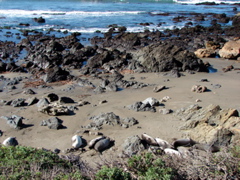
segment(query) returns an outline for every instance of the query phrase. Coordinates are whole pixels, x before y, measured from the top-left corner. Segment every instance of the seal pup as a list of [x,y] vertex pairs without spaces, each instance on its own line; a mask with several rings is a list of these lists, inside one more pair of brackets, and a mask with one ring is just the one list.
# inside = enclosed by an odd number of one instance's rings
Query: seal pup
[[144,132],[141,136],[141,139],[147,143],[149,145],[158,146],[158,144],[154,138],[150,136],[145,133]]
[[95,148],[94,147],[94,145],[100,140],[106,138],[105,136],[100,136],[96,138],[95,138],[90,141],[88,147],[89,145],[89,149]]
[[155,140],[158,144],[161,149],[163,150],[167,148],[171,148],[171,146],[168,142],[164,140],[159,138],[155,138]]
[[80,148],[83,144],[82,138],[80,136],[76,135],[75,134],[72,138],[72,143],[73,141],[72,146],[77,149],[78,148]]
[[164,153],[172,156],[176,156],[181,158],[182,157],[181,153],[176,150],[170,148],[166,148],[165,150],[164,148]]
[[17,146],[18,144],[18,140],[17,142],[16,137],[8,137],[8,138],[4,140],[2,144],[5,146]]
[[100,153],[106,149],[110,146],[110,138],[104,138],[102,139],[95,143],[97,144],[94,145],[94,149],[99,152],[100,152]]
[[194,145],[195,144],[197,143],[190,138],[186,138],[188,139],[179,139],[174,141],[173,144],[174,149],[176,149],[180,146],[182,146],[189,147]]

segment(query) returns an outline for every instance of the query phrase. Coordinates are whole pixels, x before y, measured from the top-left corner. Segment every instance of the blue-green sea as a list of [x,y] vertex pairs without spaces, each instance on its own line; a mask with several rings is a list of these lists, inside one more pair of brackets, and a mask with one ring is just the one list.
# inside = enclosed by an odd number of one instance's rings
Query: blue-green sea
[[[219,14],[224,13],[229,16],[235,15],[238,11],[233,11],[234,6],[240,8],[240,6],[234,5],[234,3],[239,3],[240,1],[233,0],[227,1],[213,1],[219,3],[223,2],[229,4],[211,5],[196,5],[196,3],[204,2],[199,0],[190,1],[178,0],[0,0],[0,27],[7,27],[15,29],[20,29],[41,30],[45,31],[52,29],[62,31],[86,33],[94,34],[96,31],[105,32],[109,29],[109,25],[115,24],[127,27],[127,31],[134,32],[140,32],[148,29],[152,31],[157,30],[163,30],[167,29],[180,28],[184,26],[186,22],[191,21],[195,25],[207,25],[208,21],[200,21],[195,22],[191,18],[187,19],[183,22],[173,22],[172,19],[179,16],[188,16],[191,14],[202,13],[206,14],[215,13]],[[43,17],[46,21],[45,23],[38,23],[32,20],[33,18]],[[147,23],[150,25],[146,26],[140,25],[140,23]],[[30,25],[28,26],[21,26],[20,23]]]

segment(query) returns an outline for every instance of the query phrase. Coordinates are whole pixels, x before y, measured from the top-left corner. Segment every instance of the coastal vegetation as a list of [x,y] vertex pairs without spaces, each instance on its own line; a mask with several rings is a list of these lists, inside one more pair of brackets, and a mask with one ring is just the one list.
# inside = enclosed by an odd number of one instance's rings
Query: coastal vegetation
[[126,158],[121,158],[118,160],[112,160],[112,162],[102,162],[94,169],[85,163],[78,157],[72,154],[67,156],[60,156],[52,152],[45,149],[38,149],[30,147],[19,146],[13,147],[14,146],[6,147],[2,146],[0,149],[0,179],[12,180],[17,179],[53,179],[57,180],[68,179],[73,179],[120,180],[140,179],[145,180],[156,179],[160,180],[183,179],[240,179],[240,165],[239,161],[240,157],[240,148],[236,146],[232,148],[222,150],[220,153],[210,154],[207,157],[199,159],[179,158],[171,156],[162,155],[146,152]]

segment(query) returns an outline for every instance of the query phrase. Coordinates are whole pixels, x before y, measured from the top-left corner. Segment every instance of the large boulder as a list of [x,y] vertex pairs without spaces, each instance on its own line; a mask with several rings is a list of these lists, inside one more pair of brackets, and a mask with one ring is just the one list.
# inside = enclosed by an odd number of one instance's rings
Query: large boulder
[[211,57],[215,57],[216,56],[216,52],[212,49],[206,49],[202,48],[200,49],[199,49],[194,52],[197,57],[200,58]]
[[49,129],[56,129],[57,130],[62,128],[63,127],[62,123],[63,121],[56,117],[52,117],[52,118],[45,120],[42,121],[41,126],[48,126]]
[[112,112],[108,113],[102,113],[96,116],[93,116],[89,118],[94,122],[86,126],[81,126],[84,128],[90,129],[91,128],[95,130],[97,129],[98,130],[102,128],[103,128],[104,124],[105,125],[117,126],[115,125],[121,126],[125,128],[127,128],[134,125],[138,123],[138,121],[134,118],[127,118],[123,119],[118,116]]
[[72,109],[69,107],[61,105],[62,104],[54,103],[46,105],[41,105],[41,103],[39,103],[37,104],[38,108],[38,112],[39,111],[46,114],[53,116],[65,115],[69,115],[73,113]]
[[193,53],[183,49],[175,45],[172,45],[168,43],[161,43],[157,44],[153,44],[145,47],[135,52],[133,52],[133,59],[137,59],[143,66],[146,70],[148,72],[162,72],[169,71],[173,69],[177,69],[181,71],[191,70],[198,71],[203,71],[207,72],[207,69],[202,61]]
[[45,19],[41,17],[37,17],[39,18],[33,18],[34,21],[38,23],[45,23]]
[[219,53],[220,57],[227,59],[235,59],[240,56],[240,40],[235,40],[237,41],[232,40],[226,43],[225,44],[221,50],[219,50]]
[[123,154],[128,155],[126,156],[131,156],[135,155],[140,152],[145,150],[145,148],[141,141],[142,140],[138,137],[140,136],[135,135],[133,136],[132,136],[126,139],[123,144]]
[[100,115],[91,117],[91,118],[93,121],[97,126],[101,126],[105,124],[111,125],[113,126],[118,125],[122,122],[120,122],[120,117],[115,114],[112,112],[108,113],[101,113]]
[[24,125],[22,121],[24,118],[20,116],[14,115],[13,115],[9,117],[5,116],[0,117],[6,120],[7,120],[7,124],[11,125],[9,126],[15,129],[19,129],[23,128]]
[[26,105],[25,100],[27,99],[22,98],[18,98],[14,100],[13,100],[10,105],[14,107],[18,107],[25,106]]
[[67,71],[61,68],[61,67],[56,66],[53,68],[49,68],[46,72],[46,74],[42,76],[43,81],[47,83],[55,82],[64,80],[68,80],[72,78],[71,77],[69,71]]
[[240,27],[240,13],[237,14],[237,15],[233,17],[232,21],[232,25],[235,27]]

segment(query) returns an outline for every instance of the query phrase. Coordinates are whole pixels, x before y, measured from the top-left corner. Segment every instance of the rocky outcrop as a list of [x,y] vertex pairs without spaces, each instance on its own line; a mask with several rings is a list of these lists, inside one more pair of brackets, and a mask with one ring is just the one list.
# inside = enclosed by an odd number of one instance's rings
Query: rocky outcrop
[[237,15],[233,17],[232,21],[232,25],[236,28],[236,27],[240,27],[240,14],[238,13]]
[[133,59],[136,59],[141,62],[141,63],[145,68],[147,72],[160,72],[169,71],[173,69],[177,69],[181,71],[191,70],[198,71],[208,71],[202,61],[203,60],[198,59],[195,54],[181,48],[175,45],[173,45],[166,43],[161,43],[159,44],[153,44],[143,48],[133,53]]
[[235,145],[239,143],[240,131],[239,132],[240,126],[240,118],[237,109],[222,109],[217,105],[210,105],[206,108],[202,108],[197,105],[192,105],[188,107],[180,109],[181,110],[176,111],[175,115],[181,120],[185,120],[185,124],[179,129],[186,131],[184,132],[191,138],[196,141],[204,144],[222,146]]
[[219,50],[219,53],[220,57],[227,59],[235,59],[240,56],[240,40],[237,40],[235,41],[232,40],[226,43],[225,44],[221,50]]

